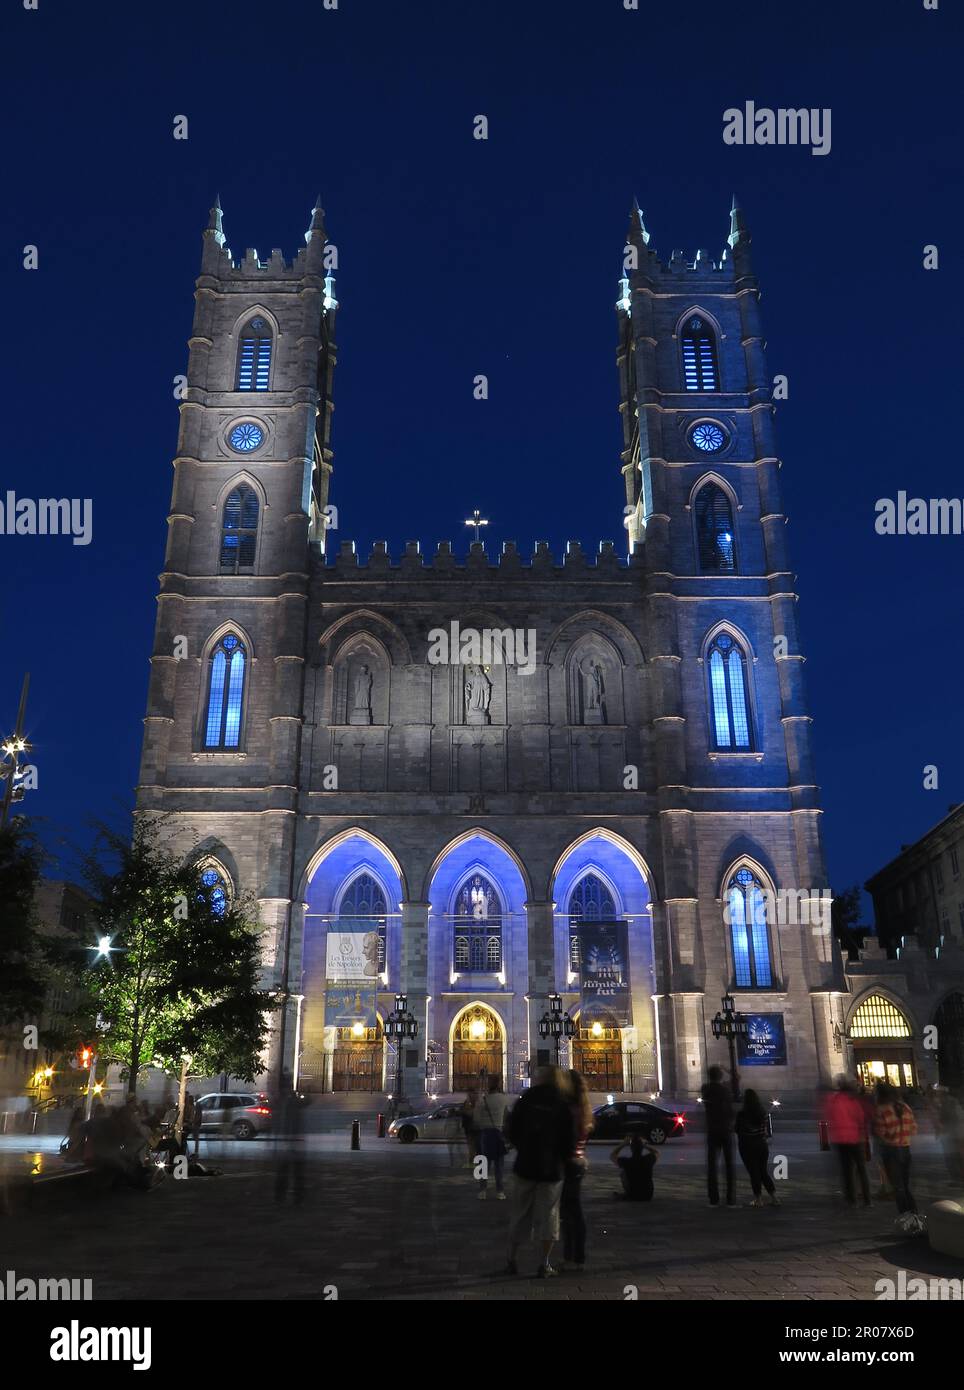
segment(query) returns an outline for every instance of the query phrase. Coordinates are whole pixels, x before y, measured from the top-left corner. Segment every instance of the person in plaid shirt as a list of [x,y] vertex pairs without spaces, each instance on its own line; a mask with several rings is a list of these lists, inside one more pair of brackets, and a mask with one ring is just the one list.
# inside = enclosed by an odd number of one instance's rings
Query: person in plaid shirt
[[911,1139],[917,1132],[917,1124],[912,1110],[899,1097],[896,1089],[885,1083],[876,1085],[873,1127],[880,1146],[881,1160],[894,1191],[899,1215],[917,1212],[917,1206],[910,1188]]

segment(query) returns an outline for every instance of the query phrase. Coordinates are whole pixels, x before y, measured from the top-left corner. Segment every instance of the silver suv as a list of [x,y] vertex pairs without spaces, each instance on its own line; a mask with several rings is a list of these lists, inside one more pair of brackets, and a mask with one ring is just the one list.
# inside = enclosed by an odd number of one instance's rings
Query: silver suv
[[201,1133],[210,1136],[232,1136],[238,1139],[253,1139],[260,1133],[270,1132],[272,1115],[271,1108],[266,1096],[259,1093],[210,1093],[199,1098],[196,1103],[202,1113]]

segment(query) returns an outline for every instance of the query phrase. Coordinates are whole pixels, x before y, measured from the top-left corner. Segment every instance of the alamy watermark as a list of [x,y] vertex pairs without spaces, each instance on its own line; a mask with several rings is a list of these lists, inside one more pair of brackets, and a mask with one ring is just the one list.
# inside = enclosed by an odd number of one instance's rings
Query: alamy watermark
[[729,145],[809,145],[813,156],[829,155],[831,148],[831,108],[776,108],[759,107],[749,99],[742,108],[727,108],[723,114],[723,141]]
[[895,499],[886,498],[880,499],[875,503],[875,532],[880,535],[961,535],[964,528],[964,501],[959,498],[929,498],[909,497],[905,491],[899,490]]
[[[775,892],[769,889],[755,889],[755,902],[762,910],[764,920],[769,924],[779,926],[809,925],[825,935],[831,930],[832,894],[830,888],[781,889]],[[747,910],[743,894],[733,892],[724,900],[724,920],[727,925],[740,924],[746,920]]]
[[18,1277],[15,1271],[7,1270],[0,1281],[0,1301],[89,1301],[93,1299],[91,1278],[46,1278]]
[[0,535],[71,535],[74,545],[88,545],[92,538],[92,499],[46,499],[17,498],[13,490],[8,490],[0,503]]
[[536,668],[535,660],[537,635],[535,629],[484,629],[462,628],[454,619],[447,628],[434,628],[429,631],[427,661],[433,665],[444,664],[473,666],[516,665],[522,674],[532,674]]

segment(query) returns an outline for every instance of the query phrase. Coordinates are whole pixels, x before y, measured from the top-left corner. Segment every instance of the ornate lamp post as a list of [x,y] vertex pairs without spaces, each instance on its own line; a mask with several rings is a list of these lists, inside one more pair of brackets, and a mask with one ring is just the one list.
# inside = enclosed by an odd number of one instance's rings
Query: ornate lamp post
[[731,1088],[734,1100],[738,1100],[740,1096],[740,1086],[736,1055],[736,1038],[741,1037],[745,1038],[748,1033],[748,1023],[746,1017],[735,1010],[735,1002],[732,996],[727,995],[722,998],[722,1012],[717,1012],[711,1023],[714,1038],[725,1038],[728,1043],[730,1062]]
[[392,1100],[392,1119],[397,1118],[399,1111],[399,1106],[404,1098],[402,1094],[402,1045],[404,1041],[414,1039],[418,1032],[418,1022],[407,1007],[407,995],[397,994],[395,998],[395,1008],[385,1021],[384,1030],[386,1036],[396,1041],[396,1075],[395,1088]]
[[560,1056],[560,1043],[562,1036],[569,1040],[575,1035],[576,1025],[568,1013],[562,1011],[562,998],[557,994],[550,994],[548,998],[549,1008],[540,1021],[538,1027],[540,1037],[544,1039],[553,1038],[555,1043],[555,1064],[559,1066]]

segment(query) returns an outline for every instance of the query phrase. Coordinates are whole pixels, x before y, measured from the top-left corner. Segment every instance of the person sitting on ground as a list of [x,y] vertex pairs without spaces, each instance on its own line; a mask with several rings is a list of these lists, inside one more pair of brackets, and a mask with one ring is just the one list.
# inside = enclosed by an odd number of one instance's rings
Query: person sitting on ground
[[[634,1201],[651,1201],[654,1194],[653,1171],[659,1155],[655,1148],[645,1143],[639,1134],[632,1134],[622,1141],[611,1153],[611,1160],[619,1168],[623,1190],[621,1196]],[[630,1151],[629,1157],[621,1156],[628,1144]]]

